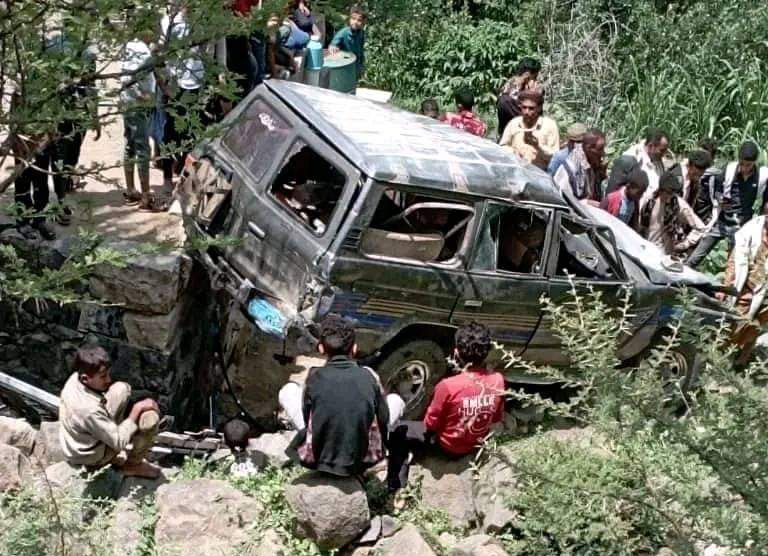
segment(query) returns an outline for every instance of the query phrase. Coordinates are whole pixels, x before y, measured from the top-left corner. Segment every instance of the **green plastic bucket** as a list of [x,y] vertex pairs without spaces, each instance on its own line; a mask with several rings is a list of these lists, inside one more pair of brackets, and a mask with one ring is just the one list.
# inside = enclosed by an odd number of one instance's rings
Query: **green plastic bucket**
[[338,53],[326,56],[323,65],[323,69],[329,73],[328,89],[338,91],[344,93],[354,93],[356,89],[357,83],[356,56],[348,52],[338,52]]

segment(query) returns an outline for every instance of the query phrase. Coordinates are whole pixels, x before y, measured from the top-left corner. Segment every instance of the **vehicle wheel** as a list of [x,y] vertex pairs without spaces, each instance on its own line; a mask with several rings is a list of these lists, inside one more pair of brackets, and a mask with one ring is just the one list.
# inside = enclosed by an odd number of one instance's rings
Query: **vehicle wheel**
[[679,346],[671,352],[672,360],[669,365],[661,371],[664,379],[676,382],[680,391],[687,395],[696,388],[699,380],[700,363],[698,355],[695,349],[691,346]]
[[448,368],[445,351],[439,344],[428,340],[418,340],[408,342],[396,348],[385,357],[376,368],[383,386],[387,392],[399,394],[404,400],[406,404],[404,418],[413,419],[421,418],[429,403],[435,386],[439,380],[445,376]]

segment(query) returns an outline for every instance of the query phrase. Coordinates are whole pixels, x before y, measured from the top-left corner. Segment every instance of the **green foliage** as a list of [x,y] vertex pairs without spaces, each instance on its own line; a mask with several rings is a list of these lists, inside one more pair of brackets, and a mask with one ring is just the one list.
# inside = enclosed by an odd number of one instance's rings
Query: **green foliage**
[[[459,3],[433,1],[414,3],[394,2],[386,9],[374,1],[369,32],[367,79],[375,86],[394,91],[397,103],[414,109],[427,96],[436,96],[449,108],[452,104],[451,92],[463,84],[473,88],[484,110],[490,109],[501,84],[522,56],[539,54],[544,66],[542,77],[547,94],[547,113],[565,127],[576,120],[608,130],[612,152],[618,152],[637,140],[649,125],[661,126],[670,132],[673,150],[682,155],[706,135],[720,139],[724,156],[732,158],[739,143],[748,138],[764,145],[768,139],[768,87],[766,81],[768,14],[760,4],[747,0],[720,2],[713,0],[658,2],[654,0],[481,0]],[[455,12],[450,5],[463,3],[468,10]]]
[[657,512],[638,495],[642,490],[643,476],[627,474],[624,462],[597,453],[592,449],[543,437],[535,437],[516,446],[516,468],[523,478],[519,494],[514,499],[514,508],[522,516],[519,524],[520,534],[516,537],[509,535],[505,538],[512,554],[554,554],[558,553],[595,554],[622,554],[655,553],[654,548],[663,543],[661,521]]
[[[581,0],[575,10],[568,9],[555,0],[528,4],[537,14],[531,23],[539,26],[540,47],[545,63],[545,76],[554,102],[567,107],[566,122],[579,119],[600,125],[610,133],[619,150],[639,137],[647,126],[654,125],[667,129],[671,136],[673,149],[682,154],[704,136],[714,136],[723,142],[724,154],[731,157],[741,140],[752,138],[763,144],[768,107],[765,90],[765,65],[766,45],[762,38],[768,30],[768,16],[758,5],[748,0],[729,2],[701,1],[660,3],[650,0]],[[587,80],[571,79],[574,67],[600,86],[589,85]],[[590,48],[575,62],[567,53],[586,45]]]
[[80,499],[69,496],[46,496],[25,490],[3,494],[0,499],[0,556],[38,556],[58,554],[76,554],[86,556],[111,556],[115,550],[104,534],[113,504],[103,501]]
[[158,517],[154,502],[150,497],[146,497],[141,502],[139,506],[139,512],[141,519],[139,544],[136,549],[136,556],[155,556],[156,552],[155,539],[154,533]]
[[384,25],[371,25],[366,45],[368,60],[365,80],[374,86],[392,90],[399,99],[412,99],[412,103],[428,97],[438,98],[446,109],[453,107],[453,95],[459,88],[468,87],[474,92],[480,108],[489,109],[495,102],[495,95],[513,71],[519,57],[530,51],[533,37],[523,28],[515,24],[490,20],[475,21],[465,14],[447,15],[443,13],[427,11],[424,7],[418,7],[403,20],[390,20]]
[[289,554],[294,554],[298,556],[312,556],[333,555],[337,551],[325,551],[316,546],[311,540],[298,538],[294,532],[295,517],[285,498],[285,488],[289,482],[301,474],[302,470],[298,468],[284,469],[270,467],[251,477],[242,479],[232,479],[233,485],[259,501],[264,508],[264,512],[255,528],[255,533],[253,543],[257,544],[262,535],[269,530],[276,531],[281,538]]
[[[545,299],[545,310],[573,362],[571,373],[531,366],[531,370],[582,386],[575,398],[563,403],[550,403],[551,410],[576,418],[592,429],[592,442],[564,442],[543,434],[496,451],[519,475],[519,488],[508,501],[519,516],[505,541],[512,554],[623,554],[654,553],[665,546],[685,555],[713,543],[741,553],[763,553],[768,545],[768,470],[763,453],[768,432],[768,394],[763,386],[768,376],[765,363],[757,361],[741,374],[733,371],[729,324],[704,325],[694,309],[692,294],[683,294],[680,301],[681,315],[669,325],[667,334],[634,369],[618,369],[616,357],[622,330],[631,319],[630,307],[614,312],[594,292],[573,290],[571,300],[557,307]],[[696,377],[678,375],[680,353],[694,354],[692,367],[701,373]]]

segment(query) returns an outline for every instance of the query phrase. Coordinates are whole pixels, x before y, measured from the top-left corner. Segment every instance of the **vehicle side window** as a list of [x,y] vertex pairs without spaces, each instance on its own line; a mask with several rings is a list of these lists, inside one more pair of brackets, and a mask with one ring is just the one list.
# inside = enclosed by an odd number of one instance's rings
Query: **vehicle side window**
[[619,278],[611,261],[592,229],[566,218],[562,218],[559,233],[560,242],[556,273],[557,276],[571,275],[575,277],[596,280],[602,279],[613,280]]
[[543,253],[546,237],[549,214],[543,211],[503,205],[491,204],[488,208],[485,223],[481,231],[476,254],[474,268],[481,270],[495,270],[525,274],[541,274]]
[[261,180],[269,169],[273,160],[284,150],[285,144],[292,132],[290,125],[283,119],[264,101],[256,98],[224,137],[223,143],[249,170],[257,180]]
[[422,262],[445,263],[454,259],[461,250],[474,212],[472,205],[453,200],[389,189],[382,195],[369,228],[364,231],[361,239],[360,250],[364,255],[411,260]]
[[277,176],[269,188],[270,195],[286,208],[315,235],[323,235],[331,219],[346,184],[346,176],[307,144],[298,140],[290,149]]

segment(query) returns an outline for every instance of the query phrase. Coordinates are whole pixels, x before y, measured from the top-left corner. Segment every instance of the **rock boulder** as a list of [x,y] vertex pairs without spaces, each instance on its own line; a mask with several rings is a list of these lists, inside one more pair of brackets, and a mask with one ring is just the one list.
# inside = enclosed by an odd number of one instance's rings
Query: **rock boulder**
[[37,433],[33,455],[41,464],[45,466],[64,461],[65,457],[59,439],[59,429],[60,425],[58,421],[44,421],[40,423],[40,427]]
[[250,556],[291,556],[289,550],[285,547],[281,538],[275,530],[267,530],[261,537],[254,549],[250,550],[247,554]]
[[174,349],[178,335],[180,309],[178,305],[168,313],[161,315],[149,315],[141,313],[126,311],[123,316],[123,324],[128,342],[133,345],[143,348],[153,349],[168,353]]
[[31,471],[28,460],[24,454],[16,447],[4,444],[0,444],[0,493],[19,489],[25,480],[27,480]]
[[435,556],[435,552],[423,538],[417,527],[412,524],[406,524],[402,529],[393,536],[378,543],[373,552],[376,556]]
[[450,552],[450,556],[507,556],[507,553],[499,541],[487,535],[473,535],[462,540],[452,547]]
[[158,519],[155,530],[155,540],[158,551],[183,554],[187,556],[205,556],[210,554],[229,553],[247,540],[249,536],[248,528],[258,519],[262,509],[258,502],[230,486],[225,481],[200,479],[181,481],[160,486],[156,494],[156,504]]
[[425,506],[444,510],[450,518],[454,526],[465,528],[470,526],[475,520],[475,513],[472,501],[472,472],[471,468],[472,456],[454,460],[429,456],[411,467],[410,480],[416,480],[421,479],[421,490],[422,502]]
[[57,491],[64,492],[76,498],[108,498],[112,499],[116,498],[123,480],[123,475],[118,471],[110,467],[106,467],[89,474],[83,467],[71,465],[64,460],[49,466],[45,470],[45,480],[38,480],[36,486],[39,493],[47,494],[48,486]]
[[[126,309],[149,314],[169,314],[186,284],[191,267],[191,260],[180,251],[166,254],[148,254],[135,257],[123,268],[112,265],[101,265],[94,273],[89,282],[90,291],[94,296],[110,302],[123,305]],[[124,250],[136,246],[129,243],[112,245],[111,247]]]
[[473,484],[474,503],[480,530],[485,533],[499,534],[516,519],[517,515],[509,506],[510,499],[515,494],[517,487],[517,481],[514,471],[507,462],[514,457],[513,451],[506,451],[500,456],[494,456],[479,468],[477,475]]
[[25,455],[30,455],[33,451],[37,434],[35,430],[26,420],[7,417],[0,417],[0,444],[4,444],[12,446],[18,449]]
[[264,434],[256,438],[249,439],[247,450],[253,461],[258,462],[260,467],[267,465],[275,467],[283,467],[289,464],[290,460],[286,452],[289,445],[296,433],[295,431],[283,431],[283,432]]
[[365,492],[359,482],[353,478],[345,478],[316,473],[310,473],[299,478],[286,488],[286,499],[296,515],[298,532],[301,536],[311,539],[324,549],[339,548],[346,545],[368,528],[370,521],[370,514]]

